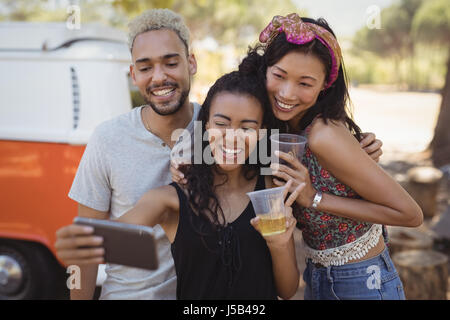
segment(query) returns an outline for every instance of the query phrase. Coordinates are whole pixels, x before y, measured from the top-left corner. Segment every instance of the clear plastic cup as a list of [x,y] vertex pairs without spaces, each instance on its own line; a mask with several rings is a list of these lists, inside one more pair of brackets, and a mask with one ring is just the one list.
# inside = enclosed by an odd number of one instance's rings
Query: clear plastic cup
[[256,216],[260,217],[260,221],[259,224],[262,235],[266,236],[285,232],[286,228],[286,215],[284,203],[284,197],[283,197],[285,186],[282,187],[267,189],[247,193],[251,200]]
[[278,150],[286,153],[291,154],[295,157],[300,161],[302,159],[305,147],[307,141],[306,137],[300,135],[292,134],[274,134],[270,136],[271,144],[271,163],[278,163],[286,165],[290,165],[286,161],[276,156],[274,152]]

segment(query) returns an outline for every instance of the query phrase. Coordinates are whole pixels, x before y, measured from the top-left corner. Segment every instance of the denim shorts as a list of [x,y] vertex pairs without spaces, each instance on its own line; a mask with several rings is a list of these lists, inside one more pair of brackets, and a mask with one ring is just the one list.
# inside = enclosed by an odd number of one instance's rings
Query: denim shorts
[[309,258],[306,261],[307,266],[304,272],[303,276],[306,286],[304,296],[304,300],[405,300],[405,296],[402,283],[386,248],[385,248],[382,253],[369,259],[340,266],[331,266],[327,267],[315,265]]

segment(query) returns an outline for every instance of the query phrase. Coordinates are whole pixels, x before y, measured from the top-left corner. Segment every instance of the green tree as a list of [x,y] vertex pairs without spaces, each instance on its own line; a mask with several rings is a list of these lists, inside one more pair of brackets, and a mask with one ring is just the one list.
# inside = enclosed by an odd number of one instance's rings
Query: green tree
[[191,31],[193,38],[198,39],[202,39],[208,36],[214,38],[221,44],[231,44],[240,49],[245,48],[251,43],[256,42],[258,33],[264,28],[274,15],[283,15],[294,12],[300,11],[290,0],[221,0],[217,1],[209,0],[143,0],[139,1],[129,0],[112,0],[113,6],[120,10],[130,17],[136,16],[147,9],[156,8],[169,8],[182,15]]
[[52,10],[48,0],[37,0],[33,1],[17,0],[3,0],[0,9],[0,20],[19,21],[54,21],[59,20],[64,21],[66,16],[66,12],[64,9],[60,8]]
[[443,89],[442,90],[442,99],[437,123],[435,128],[434,135],[429,147],[432,152],[433,163],[439,167],[450,163],[450,2],[447,0],[427,0],[420,8],[417,12],[412,23],[412,31],[415,39],[428,44],[437,48],[442,48],[447,51],[446,75]]
[[360,49],[370,51],[382,57],[388,57],[394,61],[396,81],[399,84],[403,82],[400,70],[400,62],[406,59],[410,59],[411,63],[409,73],[407,80],[410,87],[414,87],[414,76],[410,76],[414,73],[414,60],[415,48],[413,39],[411,33],[413,17],[424,0],[402,0],[389,7],[382,10],[381,15],[381,29],[370,29],[366,27],[362,28],[356,33],[353,41],[355,49]]
[[91,22],[108,24],[114,26],[124,28],[128,19],[119,13],[112,7],[110,3],[104,0],[69,0],[65,1],[57,0],[1,0],[0,11],[0,21],[18,21],[41,22],[65,22],[71,13],[68,11],[69,5],[74,4],[78,5],[81,10],[81,23],[86,23]]

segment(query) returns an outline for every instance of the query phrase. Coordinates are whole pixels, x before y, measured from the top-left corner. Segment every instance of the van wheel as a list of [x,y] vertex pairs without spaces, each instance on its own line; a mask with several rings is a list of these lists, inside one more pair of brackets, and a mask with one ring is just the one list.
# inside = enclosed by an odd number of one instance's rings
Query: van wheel
[[43,299],[64,299],[68,298],[68,291],[65,287],[65,280],[66,276],[64,270],[46,248],[36,243],[21,241],[4,241],[0,240],[0,300]]

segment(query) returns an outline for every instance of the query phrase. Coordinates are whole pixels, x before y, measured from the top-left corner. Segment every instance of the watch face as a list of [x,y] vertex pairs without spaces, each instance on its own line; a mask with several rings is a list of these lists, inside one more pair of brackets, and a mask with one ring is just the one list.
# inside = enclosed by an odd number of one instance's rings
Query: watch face
[[320,202],[322,198],[322,193],[321,191],[317,191],[317,192],[313,200],[312,208],[313,206],[313,208],[317,208],[317,207]]

